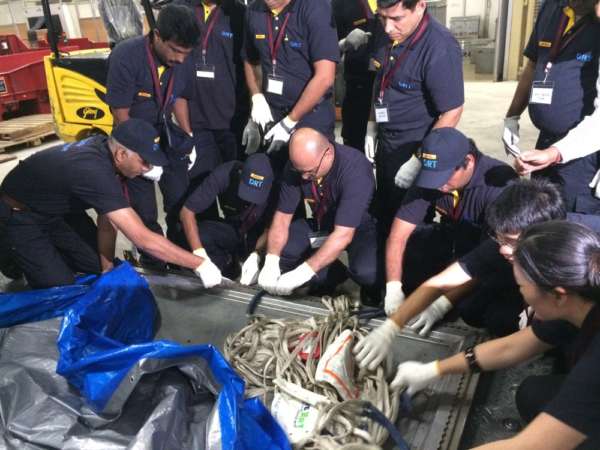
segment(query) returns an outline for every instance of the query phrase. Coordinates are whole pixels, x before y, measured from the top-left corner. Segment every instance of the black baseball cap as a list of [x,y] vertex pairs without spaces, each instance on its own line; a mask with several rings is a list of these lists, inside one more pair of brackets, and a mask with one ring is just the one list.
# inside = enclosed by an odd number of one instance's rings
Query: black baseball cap
[[265,154],[260,153],[256,153],[248,157],[243,167],[238,190],[238,194],[241,199],[248,202],[259,205],[266,203],[269,197],[274,177],[272,168],[269,159]]
[[450,179],[453,174],[462,164],[470,149],[470,144],[468,138],[459,131],[454,128],[446,127],[448,128],[438,128],[431,131],[425,138],[420,149],[415,155],[421,160],[422,167],[414,183],[415,186],[428,189],[439,189]]
[[130,118],[130,119],[117,125],[113,130],[111,136],[120,144],[128,149],[137,153],[148,163],[154,166],[164,166],[168,165],[168,159],[160,147],[160,139],[157,131],[149,122],[135,118]]

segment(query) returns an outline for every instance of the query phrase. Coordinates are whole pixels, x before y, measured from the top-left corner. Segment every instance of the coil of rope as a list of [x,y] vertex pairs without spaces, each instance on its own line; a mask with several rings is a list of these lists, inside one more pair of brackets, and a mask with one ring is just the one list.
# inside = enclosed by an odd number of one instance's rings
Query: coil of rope
[[[318,404],[319,415],[314,433],[308,438],[295,445],[295,449],[350,449],[360,445],[364,448],[376,448],[387,440],[390,428],[394,439],[398,441],[399,432],[395,437],[393,429],[382,425],[386,418],[393,424],[397,419],[400,406],[399,392],[392,392],[386,379],[383,363],[373,371],[357,369],[353,380],[359,394],[357,399],[344,401],[332,385],[315,380],[316,370],[320,355],[345,330],[351,330],[357,341],[369,332],[361,325],[358,317],[351,312],[351,300],[345,296],[333,297],[323,297],[322,301],[329,312],[329,316],[304,320],[292,319],[274,319],[255,315],[246,327],[226,338],[224,353],[230,363],[246,381],[246,397],[261,396],[265,404],[269,405],[275,390],[281,390],[281,383],[276,384],[276,380],[284,380],[325,397],[330,401]],[[374,419],[369,417],[369,411],[373,413],[371,405],[382,414]],[[403,440],[398,446],[408,449]]]

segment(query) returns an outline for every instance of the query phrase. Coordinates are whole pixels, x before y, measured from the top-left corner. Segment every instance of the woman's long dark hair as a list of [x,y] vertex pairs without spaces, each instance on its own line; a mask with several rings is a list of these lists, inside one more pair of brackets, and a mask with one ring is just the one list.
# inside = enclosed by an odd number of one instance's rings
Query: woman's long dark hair
[[564,221],[549,221],[528,227],[520,237],[515,252],[515,259],[526,276],[541,289],[549,290],[559,286],[567,290],[578,294],[588,300],[600,302],[600,236],[585,226],[576,223]]

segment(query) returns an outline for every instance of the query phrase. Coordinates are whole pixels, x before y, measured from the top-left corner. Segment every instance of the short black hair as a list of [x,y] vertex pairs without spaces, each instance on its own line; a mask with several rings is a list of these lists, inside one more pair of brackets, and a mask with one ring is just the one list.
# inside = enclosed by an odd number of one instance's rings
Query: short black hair
[[486,211],[486,221],[491,231],[497,234],[519,234],[532,224],[553,220],[565,219],[567,213],[563,198],[557,186],[547,180],[539,178],[532,179],[521,179],[511,183],[503,191],[488,207]]
[[597,233],[580,224],[564,221],[551,221],[534,225],[525,230],[519,238],[515,251],[515,261],[529,280],[542,289],[549,290],[559,286],[568,291],[574,292],[586,299],[596,302],[600,302],[600,238]]
[[195,47],[200,37],[200,29],[193,11],[190,7],[182,4],[168,4],[160,10],[156,23],[156,28],[160,36],[163,41],[172,41],[181,46],[187,48]]
[[419,2],[421,0],[377,0],[377,6],[381,8],[388,8],[394,6],[399,3],[403,3],[402,4],[405,9],[414,10],[416,6]]

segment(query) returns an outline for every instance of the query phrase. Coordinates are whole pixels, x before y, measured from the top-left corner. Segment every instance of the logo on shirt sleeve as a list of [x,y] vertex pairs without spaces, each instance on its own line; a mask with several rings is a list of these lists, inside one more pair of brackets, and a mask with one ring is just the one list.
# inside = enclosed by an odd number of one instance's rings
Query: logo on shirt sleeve
[[233,33],[231,32],[226,31],[222,31],[221,33],[221,37],[222,36],[226,38],[230,38],[229,39],[233,38]]
[[152,96],[152,94],[144,91],[140,91],[136,94],[140,97],[151,98]]
[[544,48],[551,48],[552,46],[552,42],[548,41],[539,41],[538,46]]
[[376,71],[380,69],[381,67],[381,63],[376,60],[377,59],[371,58],[369,62],[369,70],[374,71]]
[[363,18],[356,20],[352,22],[353,27],[354,26],[357,26],[363,24],[367,22],[367,20],[366,18]]
[[585,53],[577,53],[576,57],[577,61],[584,62],[588,62],[592,61],[592,54],[591,52],[587,52]]

